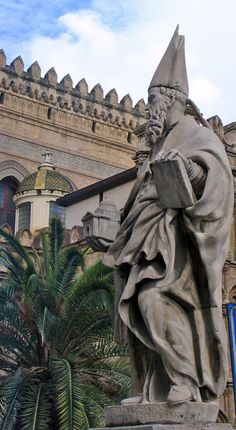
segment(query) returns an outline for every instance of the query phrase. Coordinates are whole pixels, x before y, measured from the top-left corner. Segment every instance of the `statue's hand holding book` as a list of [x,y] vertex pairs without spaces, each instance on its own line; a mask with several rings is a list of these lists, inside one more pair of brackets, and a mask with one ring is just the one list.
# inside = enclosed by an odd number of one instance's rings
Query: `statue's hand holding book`
[[151,169],[153,174],[154,180],[161,206],[164,208],[183,208],[191,206],[196,202],[196,198],[187,170],[189,160],[177,151],[176,149],[169,151],[162,151],[158,153],[156,159],[151,164]]

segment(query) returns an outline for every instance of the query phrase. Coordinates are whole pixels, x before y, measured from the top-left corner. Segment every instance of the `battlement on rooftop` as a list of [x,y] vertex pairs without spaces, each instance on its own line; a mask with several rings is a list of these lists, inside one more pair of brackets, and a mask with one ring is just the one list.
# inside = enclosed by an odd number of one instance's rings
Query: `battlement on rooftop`
[[0,102],[3,102],[4,95],[4,91],[9,91],[46,104],[52,107],[65,110],[73,113],[95,118],[101,121],[108,122],[117,126],[133,130],[140,124],[144,122],[146,115],[145,113],[146,105],[143,99],[139,100],[134,106],[132,100],[129,94],[125,95],[120,101],[116,91],[113,87],[105,96],[101,83],[96,84],[89,92],[88,84],[83,77],[75,86],[69,74],[65,75],[59,83],[58,76],[53,66],[42,78],[40,66],[36,60],[25,72],[24,67],[24,63],[21,56],[16,57],[8,66],[5,52],[1,48],[0,53],[0,91],[2,91]]

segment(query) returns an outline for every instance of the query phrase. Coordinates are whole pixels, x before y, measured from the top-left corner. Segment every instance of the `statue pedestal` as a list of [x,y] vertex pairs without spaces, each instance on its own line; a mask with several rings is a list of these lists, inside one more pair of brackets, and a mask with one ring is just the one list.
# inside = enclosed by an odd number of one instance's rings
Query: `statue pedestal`
[[120,426],[150,424],[184,424],[189,423],[194,424],[199,423],[203,424],[208,423],[215,423],[218,415],[219,407],[218,403],[187,402],[169,406],[168,402],[162,402],[158,403],[148,403],[144,404],[113,406],[108,407],[104,410],[106,426]]
[[[232,426],[229,424],[216,423],[212,423],[210,424],[149,424],[134,426],[111,427],[106,427],[105,429],[108,430],[233,430]],[[105,430],[104,429],[93,429],[94,430]]]
[[187,402],[170,406],[167,402],[162,402],[158,403],[150,403],[144,404],[112,406],[105,408],[104,412],[106,425],[106,430],[205,430],[228,430],[232,429],[231,424],[216,423],[219,409],[218,403]]

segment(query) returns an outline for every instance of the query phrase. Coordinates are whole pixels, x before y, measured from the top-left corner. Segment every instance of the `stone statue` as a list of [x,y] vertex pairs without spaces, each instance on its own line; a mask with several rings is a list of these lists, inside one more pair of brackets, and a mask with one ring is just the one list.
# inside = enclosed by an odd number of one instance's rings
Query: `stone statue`
[[[121,226],[115,240],[108,250],[104,262],[116,269],[117,307],[116,336],[121,340],[129,343],[134,374],[135,397],[124,400],[123,404],[133,404],[168,401],[169,406],[184,402],[213,402],[224,392],[227,376],[227,343],[221,308],[221,272],[227,254],[233,202],[233,186],[230,167],[223,144],[202,118],[200,125],[193,116],[184,115],[188,101],[188,85],[185,61],[184,38],[178,34],[178,26],[154,75],[148,90],[149,120],[145,137],[150,147],[150,153],[130,194],[122,215]],[[169,206],[164,208],[158,194],[158,186],[165,190],[165,183],[154,183],[153,166],[173,159],[182,161],[196,200],[188,207],[173,207],[171,189],[166,189]],[[168,182],[175,185],[167,167]]]

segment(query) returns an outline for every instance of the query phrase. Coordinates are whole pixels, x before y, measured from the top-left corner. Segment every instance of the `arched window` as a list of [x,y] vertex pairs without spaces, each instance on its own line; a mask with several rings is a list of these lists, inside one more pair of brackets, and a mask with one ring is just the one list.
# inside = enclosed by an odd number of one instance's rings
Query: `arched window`
[[18,182],[15,178],[11,177],[7,177],[0,181],[0,225],[7,224],[11,227],[13,232],[14,232],[15,226],[15,203],[13,202],[13,198],[16,192],[16,190],[18,186]]

